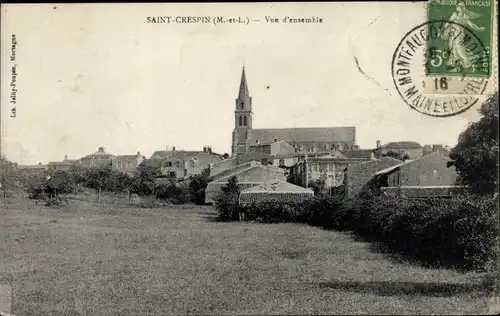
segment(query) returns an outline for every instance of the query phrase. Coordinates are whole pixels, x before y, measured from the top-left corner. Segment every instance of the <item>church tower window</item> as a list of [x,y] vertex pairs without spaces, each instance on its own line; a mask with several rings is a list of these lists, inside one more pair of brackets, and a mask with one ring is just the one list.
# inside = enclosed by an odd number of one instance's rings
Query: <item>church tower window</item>
[[242,116],[239,116],[239,126],[242,126]]
[[245,116],[244,115],[243,120],[244,124],[242,125],[247,126],[247,117]]

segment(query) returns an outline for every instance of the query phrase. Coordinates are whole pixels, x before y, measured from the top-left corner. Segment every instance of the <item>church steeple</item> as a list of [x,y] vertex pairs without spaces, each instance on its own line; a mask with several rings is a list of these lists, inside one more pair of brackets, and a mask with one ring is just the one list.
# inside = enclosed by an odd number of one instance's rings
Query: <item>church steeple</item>
[[234,110],[235,123],[233,133],[233,140],[232,153],[234,157],[240,154],[244,154],[248,152],[248,143],[251,136],[252,124],[252,99],[249,94],[248,84],[246,77],[245,68],[243,65],[238,95],[235,101],[235,112]]
[[242,111],[251,112],[252,99],[249,94],[248,84],[246,78],[245,67],[243,66],[242,70],[238,96],[236,100],[236,111]]
[[240,84],[238,98],[240,99],[244,99],[245,97],[249,96],[249,92],[247,83],[245,71],[245,67],[243,65],[242,71]]

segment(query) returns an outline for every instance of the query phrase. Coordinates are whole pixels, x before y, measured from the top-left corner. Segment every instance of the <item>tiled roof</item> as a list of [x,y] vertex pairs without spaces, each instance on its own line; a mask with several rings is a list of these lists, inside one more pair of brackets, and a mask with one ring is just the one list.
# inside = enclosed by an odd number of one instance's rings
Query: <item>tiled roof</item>
[[304,193],[314,192],[310,189],[307,189],[287,182],[279,180],[273,180],[262,184],[245,190],[240,193],[247,193],[270,192],[280,193],[278,192],[287,193]]
[[274,140],[272,141],[266,142],[252,143],[248,146],[253,147],[266,146],[270,145],[274,143],[284,143],[288,144],[287,142],[283,140],[279,140],[275,142]]
[[132,162],[137,160],[140,156],[136,155],[120,155],[115,157],[114,161],[132,161]]
[[443,185],[441,186],[412,186],[390,187],[382,187],[381,191],[390,196],[399,196],[407,198],[428,198],[432,197],[436,198],[441,197],[449,197],[454,195],[461,194],[467,192],[467,188],[463,186],[447,186]]
[[257,143],[257,139],[260,143],[273,142],[275,138],[281,140],[288,142],[355,142],[355,127],[330,127],[328,128],[294,128],[272,129],[256,129],[252,130],[252,137],[249,144]]
[[356,149],[354,150],[350,150],[342,151],[345,157],[350,158],[365,158],[370,159],[372,156],[373,149]]
[[412,141],[401,141],[397,142],[390,142],[385,144],[380,147],[382,148],[393,149],[397,149],[401,148],[402,149],[415,149],[422,148],[422,147],[419,143]]
[[434,152],[427,155],[423,156],[413,160],[406,160],[406,161],[399,164],[382,170],[376,173],[376,175],[384,174],[392,171],[404,165],[412,164],[413,163],[420,160],[427,159],[432,156],[436,155],[444,159],[445,160],[449,160],[449,157],[446,156],[441,154],[438,152]]
[[70,166],[75,164],[79,162],[79,160],[77,159],[65,159],[67,160],[59,161],[52,161],[48,163],[48,166]]
[[276,171],[282,174],[284,174],[285,171],[281,168],[272,166],[266,166],[260,163],[256,162],[249,162],[250,165],[248,166],[247,167],[245,163],[245,167],[232,169],[233,172],[231,172],[227,174],[222,177],[220,177],[221,173],[217,175],[217,180],[214,179],[213,181],[221,182],[222,181],[226,181],[233,176],[245,171],[250,170],[255,168],[258,169],[258,168],[270,171]]
[[[206,190],[205,191],[205,202],[208,203],[214,203],[217,196],[218,195],[222,192],[222,187],[226,186],[229,182],[210,182],[207,186]],[[242,190],[261,184],[263,183],[261,182],[238,182],[238,187]]]
[[328,154],[317,157],[316,159],[322,160],[323,159],[344,159],[348,158],[341,153],[342,152],[336,151],[332,154]]
[[20,164],[19,169],[45,169],[48,167],[45,165],[21,165]]
[[379,175],[383,174],[388,173],[400,167],[400,166],[405,164],[404,161],[403,163],[397,164],[397,165],[386,168],[377,172],[375,175]]
[[230,158],[222,160],[221,161],[210,164],[210,175],[211,177],[215,176],[220,173],[235,167],[237,166],[237,159],[235,156],[234,158]]
[[199,153],[203,153],[203,151],[190,151],[178,150],[172,151],[168,150],[170,151],[157,151],[151,156],[159,156],[163,158],[170,158],[179,159],[191,156],[191,155]]
[[223,171],[219,173],[213,177],[212,181],[217,181],[230,175],[233,174],[237,173],[243,170],[245,170],[253,166],[255,164],[251,161],[246,163],[238,165],[236,167],[226,170]]
[[238,164],[242,164],[253,161],[260,161],[265,158],[269,160],[267,161],[272,161],[275,157],[271,155],[266,153],[256,152],[249,152],[249,153],[237,156],[237,160]]
[[93,157],[107,157],[111,158],[115,156],[111,154],[105,152],[97,151],[97,152],[90,154],[81,158],[82,159],[91,159]]

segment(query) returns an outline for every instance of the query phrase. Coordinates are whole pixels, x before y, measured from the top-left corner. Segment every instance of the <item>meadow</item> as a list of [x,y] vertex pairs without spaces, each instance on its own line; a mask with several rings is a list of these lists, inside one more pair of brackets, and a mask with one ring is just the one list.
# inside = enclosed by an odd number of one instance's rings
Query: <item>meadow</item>
[[152,209],[98,204],[72,200],[69,206],[60,208],[37,205],[27,199],[0,205],[0,285],[11,285],[12,296],[11,313],[15,315],[127,315],[207,314],[476,314],[492,312],[485,274],[473,272],[463,273],[453,270],[424,268],[382,251],[375,243],[367,243],[346,232],[336,232],[299,224],[262,224],[247,222],[215,222],[215,210],[209,206],[170,206]]

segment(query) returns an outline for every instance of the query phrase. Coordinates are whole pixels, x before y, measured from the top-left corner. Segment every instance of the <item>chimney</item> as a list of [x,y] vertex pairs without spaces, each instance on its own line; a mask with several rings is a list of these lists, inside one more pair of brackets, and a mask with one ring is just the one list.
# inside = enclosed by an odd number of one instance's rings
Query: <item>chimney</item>
[[207,147],[203,147],[203,152],[206,153],[207,151]]
[[141,156],[140,151],[138,151],[137,154],[137,156]]
[[376,148],[380,148],[381,146],[381,142],[382,141],[378,140],[376,142]]
[[174,145],[172,148],[172,151],[175,151],[176,149],[176,147]]
[[211,154],[212,153],[212,149],[211,146],[208,146],[207,148],[207,152]]
[[278,138],[276,136],[274,139],[274,142],[277,142],[278,140]]
[[105,148],[103,147],[99,147],[98,149],[98,153],[99,152],[103,153],[105,150]]
[[68,156],[66,154],[64,157],[64,160],[67,160],[68,158]]

